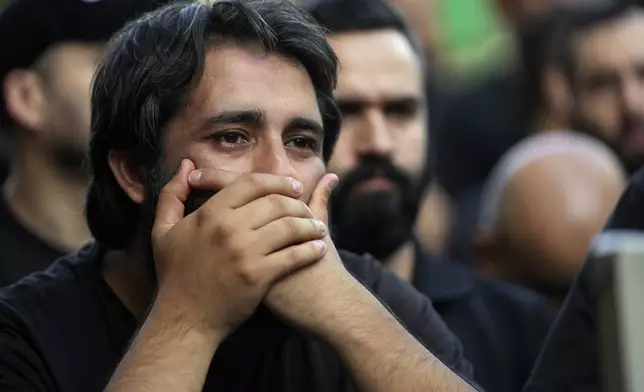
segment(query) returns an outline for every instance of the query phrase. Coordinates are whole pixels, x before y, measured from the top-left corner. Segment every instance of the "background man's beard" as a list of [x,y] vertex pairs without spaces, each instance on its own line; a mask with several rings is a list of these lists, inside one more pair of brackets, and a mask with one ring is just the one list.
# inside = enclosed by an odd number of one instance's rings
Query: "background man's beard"
[[84,166],[87,151],[86,147],[70,144],[72,143],[54,143],[52,150],[53,164],[63,172],[71,176],[85,180],[89,177]]
[[631,175],[644,164],[644,152],[635,155],[625,156],[623,148],[626,142],[628,129],[635,123],[639,122],[644,124],[644,120],[625,116],[620,127],[620,132],[617,140],[612,140],[604,136],[599,127],[594,124],[576,110],[571,117],[571,124],[574,131],[580,132],[595,138],[603,143],[613,151],[621,161],[624,168]]
[[[344,175],[332,196],[330,213],[334,239],[338,247],[359,254],[367,253],[384,262],[402,245],[411,238],[420,201],[417,185],[412,182],[408,175],[384,158],[378,157],[365,157],[357,168]],[[366,191],[357,189],[363,182],[376,177],[383,177],[392,183],[393,189]]]

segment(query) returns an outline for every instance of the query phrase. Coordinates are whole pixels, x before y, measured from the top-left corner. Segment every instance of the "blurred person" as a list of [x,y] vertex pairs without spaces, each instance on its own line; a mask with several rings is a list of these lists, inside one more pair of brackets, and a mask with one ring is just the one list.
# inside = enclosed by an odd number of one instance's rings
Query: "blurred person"
[[288,1],[252,0],[220,0],[216,2],[175,3],[144,16],[116,34],[95,76],[92,95],[92,132],[88,158],[92,175],[87,204],[88,224],[96,241],[61,259],[45,272],[34,274],[0,292],[0,388],[4,391],[301,391],[473,391],[452,369],[467,378],[472,367],[462,358],[460,345],[433,309],[431,302],[369,258],[338,252],[328,235],[327,204],[337,176],[325,172],[340,126],[340,117],[332,96],[337,74],[337,59],[321,27]]
[[329,39],[338,56],[341,65],[335,97],[343,116],[341,131],[329,165],[331,171],[338,174],[340,181],[332,196],[330,213],[333,233],[339,247],[360,254],[371,254],[397,275],[410,282],[430,299],[448,326],[462,341],[465,357],[474,365],[474,380],[485,389],[492,391],[519,391],[526,380],[555,314],[545,299],[527,290],[503,283],[478,278],[470,269],[422,250],[413,236],[414,223],[418,215],[426,160],[427,116],[423,78],[422,52],[412,39],[404,21],[382,0],[326,0],[317,3],[311,12],[315,19],[330,31]]
[[[591,258],[586,262],[575,280],[557,319],[550,333],[524,392],[600,392],[605,390],[602,384],[602,371],[599,349],[600,340],[598,304],[600,291],[597,286],[597,258]],[[603,230],[629,230],[644,231],[644,167],[633,175]]]
[[527,286],[548,296],[555,306],[560,306],[581,266],[592,240],[601,230],[625,186],[626,176],[617,157],[601,143],[587,136],[570,132],[550,132],[530,137],[511,149],[494,170],[484,191],[481,215],[475,241],[476,267],[490,276]]
[[509,0],[511,8],[501,7],[515,36],[517,56],[517,64],[499,75],[494,76],[460,96],[446,98],[444,118],[436,124],[436,172],[440,182],[453,200],[454,214],[448,254],[460,260],[473,260],[471,243],[476,230],[476,222],[479,214],[481,193],[486,180],[498,160],[513,146],[533,132],[570,129],[573,104],[573,98],[564,76],[560,45],[555,42],[561,34],[572,10],[584,5],[584,2],[556,0],[530,3],[514,0]]
[[571,124],[573,129],[596,137],[614,149],[629,172],[633,172],[644,163],[644,44],[641,39],[644,34],[644,5],[628,1],[621,1],[579,10],[569,23],[568,29],[561,44],[564,49],[563,68],[573,99]]
[[0,8],[0,78],[3,87],[0,96],[0,127],[4,135],[11,140],[10,167],[0,203],[0,286],[11,283],[32,272],[46,268],[56,258],[80,246],[91,238],[83,214],[83,208],[87,179],[82,163],[86,153],[90,124],[90,82],[103,50],[102,43],[128,20],[159,5],[160,0],[107,0],[99,2],[86,2],[74,0],[10,0]]

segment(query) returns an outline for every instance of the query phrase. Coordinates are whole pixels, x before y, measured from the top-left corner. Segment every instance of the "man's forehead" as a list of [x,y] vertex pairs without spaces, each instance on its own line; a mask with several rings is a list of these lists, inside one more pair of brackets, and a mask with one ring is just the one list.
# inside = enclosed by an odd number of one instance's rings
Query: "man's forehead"
[[280,113],[297,115],[308,114],[319,114],[316,95],[312,82],[304,66],[294,60],[276,53],[266,53],[258,49],[233,46],[212,50],[207,54],[204,72],[201,79],[191,95],[189,105],[194,109],[207,111],[211,115],[220,111],[261,109],[270,116],[277,108]]
[[577,67],[581,70],[598,68],[605,70],[635,62],[640,65],[644,60],[644,40],[644,10],[635,9],[618,17],[577,33],[573,38],[574,49],[577,57]]
[[394,94],[417,95],[423,91],[423,74],[421,61],[408,39],[401,33],[395,30],[376,30],[365,32],[356,32],[331,35],[330,41],[340,61],[338,84],[336,92],[338,96],[348,95],[389,95]]

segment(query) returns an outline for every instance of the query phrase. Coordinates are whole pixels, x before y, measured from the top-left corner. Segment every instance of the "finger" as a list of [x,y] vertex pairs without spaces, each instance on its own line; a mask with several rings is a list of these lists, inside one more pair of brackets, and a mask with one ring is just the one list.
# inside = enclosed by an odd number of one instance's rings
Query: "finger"
[[221,169],[211,168],[194,170],[189,177],[189,183],[190,187],[196,190],[213,191],[219,191],[237,180],[245,174]]
[[309,207],[316,218],[328,225],[328,206],[332,191],[338,183],[338,177],[334,174],[326,174],[318,183],[309,201]]
[[173,226],[181,220],[184,216],[184,204],[190,192],[190,188],[188,184],[188,177],[190,172],[194,170],[194,164],[191,160],[183,159],[178,171],[175,175],[161,190],[157,204],[155,219],[152,231],[152,236],[162,236]]
[[245,206],[237,210],[239,213],[239,220],[247,222],[253,230],[261,228],[269,223],[288,216],[302,218],[315,218],[309,207],[305,203],[298,199],[277,194],[271,194],[250,202]]
[[326,226],[320,221],[313,219],[290,217],[286,217],[271,222],[254,232],[257,239],[253,246],[257,246],[257,250],[263,255],[267,255],[293,245],[324,238],[327,233]]
[[301,196],[302,192],[302,184],[291,178],[283,176],[259,173],[253,173],[249,174],[245,174],[228,186],[225,187],[205,204],[206,207],[208,203],[222,203],[224,207],[235,209],[244,206],[252,201],[271,194],[279,194],[290,197],[297,198]]
[[264,269],[267,276],[271,277],[272,282],[277,281],[303,268],[320,261],[326,254],[328,250],[327,244],[322,240],[315,240],[292,246],[286,248],[274,253],[267,257],[259,268]]

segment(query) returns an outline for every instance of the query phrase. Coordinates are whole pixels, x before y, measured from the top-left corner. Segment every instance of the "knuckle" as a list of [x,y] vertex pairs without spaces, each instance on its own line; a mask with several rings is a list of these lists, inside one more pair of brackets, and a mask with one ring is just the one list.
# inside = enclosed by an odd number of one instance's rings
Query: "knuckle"
[[301,228],[298,222],[297,218],[289,217],[282,219],[283,223],[284,231],[290,235],[296,235],[300,233],[301,232]]
[[238,271],[237,273],[241,282],[245,285],[250,286],[254,286],[259,284],[259,278],[256,273],[254,268],[252,268],[249,264],[245,263],[239,263]]
[[225,215],[215,226],[214,235],[220,237],[221,239],[225,239],[234,238],[236,229],[236,224],[232,219],[228,219]]
[[280,211],[286,210],[288,208],[286,202],[282,196],[275,194],[271,194],[267,196],[267,197],[272,209]]
[[258,174],[256,173],[252,173],[245,176],[244,180],[249,187],[249,188],[256,189],[260,189],[264,187],[264,182],[262,181],[262,177]]

